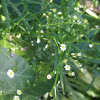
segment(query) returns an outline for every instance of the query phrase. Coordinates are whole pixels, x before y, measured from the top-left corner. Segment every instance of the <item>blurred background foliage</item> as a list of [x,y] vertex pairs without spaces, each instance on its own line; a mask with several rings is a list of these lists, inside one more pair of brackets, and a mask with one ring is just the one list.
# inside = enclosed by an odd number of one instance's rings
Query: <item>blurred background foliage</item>
[[[1,95],[0,100],[8,100],[12,100],[14,95],[16,91],[16,86],[17,76],[14,82],[15,88],[8,91],[5,90],[5,85],[2,84],[3,81],[10,83],[12,82],[6,78],[6,76],[2,75],[2,71],[5,75],[9,62],[9,67],[14,69],[15,71],[17,65],[18,74],[25,68],[29,71],[24,73],[30,73],[27,75],[34,77],[31,79],[26,77],[20,84],[22,85],[17,87],[23,90],[23,95],[21,96],[21,100],[39,100],[39,98],[43,100],[100,100],[100,42],[100,20],[99,9],[100,1],[98,0],[54,0],[50,2],[52,0],[1,0],[0,3],[0,61],[0,68],[2,69],[0,72],[0,91],[4,91],[0,95]],[[64,64],[61,62],[65,59],[67,59],[67,63],[71,65],[71,71],[67,72],[63,69]],[[60,43],[65,43],[67,47],[67,51],[62,54],[59,49]],[[51,80],[47,80],[46,77],[47,74],[51,74],[53,78]],[[56,71],[59,75],[56,81],[57,75],[53,72]],[[91,49],[88,44],[92,44],[93,46]],[[53,88],[53,94],[49,94],[48,92],[52,91]],[[86,5],[86,1],[90,3],[89,5]],[[56,8],[56,12],[51,11]],[[58,12],[63,12],[60,16]],[[77,55],[81,52],[81,57]],[[11,88],[9,84],[6,88]],[[76,73],[73,77],[72,72]],[[12,56],[12,52],[16,55]],[[11,62],[15,62],[16,66]],[[5,77],[4,81],[1,77]],[[55,81],[58,84],[54,85]],[[59,72],[58,69],[59,65],[60,67]],[[23,65],[26,64],[27,68]],[[74,56],[71,54],[74,53]],[[19,76],[18,78],[23,77]],[[25,80],[25,84],[24,83]]]

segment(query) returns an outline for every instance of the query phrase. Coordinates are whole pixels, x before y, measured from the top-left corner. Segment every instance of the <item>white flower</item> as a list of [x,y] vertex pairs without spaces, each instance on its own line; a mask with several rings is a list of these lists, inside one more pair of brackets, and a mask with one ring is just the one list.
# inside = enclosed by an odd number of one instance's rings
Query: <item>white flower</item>
[[71,69],[70,65],[65,65],[64,67],[66,71],[69,71]]
[[21,34],[20,34],[15,37],[19,38],[21,37]]
[[37,43],[40,43],[40,39],[37,39]]
[[10,43],[11,45],[15,45],[11,42]]
[[42,31],[41,29],[40,33],[44,33],[43,29]]
[[34,43],[34,41],[31,41],[31,43]]
[[46,44],[45,47],[46,50],[48,48],[48,44]]
[[67,63],[67,59],[64,59],[63,62],[65,65]]
[[79,8],[77,7],[73,8],[77,11],[79,11]]
[[35,44],[30,44],[33,46]]
[[7,72],[8,77],[13,78],[14,77],[14,73],[10,68]]
[[79,25],[80,23],[81,25],[81,21],[80,20],[77,21]]
[[14,96],[14,100],[20,100],[19,96]]
[[72,72],[72,76],[75,76],[75,72]]
[[66,45],[65,44],[61,44],[60,49],[63,51],[67,50],[66,49]]
[[49,73],[47,76],[47,79],[51,79],[52,77]]
[[11,48],[12,51],[15,51],[17,49],[15,48]]
[[58,72],[54,71],[52,72],[55,74]]
[[62,13],[63,12],[58,12],[58,15],[61,15]]
[[94,27],[98,28],[100,26],[97,25]]
[[54,13],[54,17],[58,17],[55,15]]
[[17,94],[20,95],[22,94],[21,90],[17,90]]
[[54,0],[50,0],[50,3],[54,2],[52,1]]
[[46,16],[46,13],[43,13],[43,16]]
[[91,44],[89,44],[89,47],[92,48],[94,46]]
[[47,20],[49,17],[50,16],[46,16]]
[[79,56],[81,56],[81,53],[76,54]]
[[74,54],[76,53],[71,53],[72,56],[76,55]]
[[55,56],[55,54],[53,53],[50,55]]
[[53,12],[56,12],[56,9],[54,7]]

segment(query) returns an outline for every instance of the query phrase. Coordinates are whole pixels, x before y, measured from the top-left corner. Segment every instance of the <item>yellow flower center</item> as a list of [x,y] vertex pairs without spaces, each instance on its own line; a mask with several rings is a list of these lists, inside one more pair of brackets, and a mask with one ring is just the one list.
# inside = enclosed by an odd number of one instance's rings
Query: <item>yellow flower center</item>
[[13,75],[12,71],[11,73],[10,71],[10,75]]
[[56,9],[53,9],[53,12],[56,12]]
[[71,67],[68,66],[65,68],[69,69]]
[[66,46],[62,46],[63,50],[65,47]]
[[50,78],[50,76],[47,77]]
[[83,21],[86,23],[88,23],[88,20],[86,19]]
[[22,93],[20,91],[17,93]]
[[67,63],[67,60],[66,59],[62,62]]

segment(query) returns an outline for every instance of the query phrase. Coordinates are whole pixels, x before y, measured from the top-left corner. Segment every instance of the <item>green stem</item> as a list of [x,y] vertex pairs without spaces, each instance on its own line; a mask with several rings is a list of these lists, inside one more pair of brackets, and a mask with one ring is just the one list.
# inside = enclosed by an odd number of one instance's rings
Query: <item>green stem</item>
[[1,0],[2,2],[4,12],[7,22],[7,26],[9,29],[10,24],[9,19],[9,15],[7,7],[6,0]]
[[58,67],[56,77],[54,84],[51,90],[50,94],[51,96],[54,89],[55,85],[56,86],[58,78],[59,73],[59,69],[60,65],[58,65]]
[[97,75],[95,72],[91,82],[85,92],[86,94],[88,90],[92,87],[94,82]]
[[[21,16],[21,13],[15,5],[9,0],[8,1],[9,6],[11,6],[18,16]],[[32,32],[31,27],[27,21],[26,22],[25,16],[23,20],[23,21],[25,25],[28,29],[31,33]]]
[[26,6],[26,5],[23,0],[21,0],[22,3],[27,12],[35,18],[39,23],[40,24],[41,24],[40,20],[33,14],[30,12]]
[[5,30],[4,33],[8,32],[9,31],[19,24],[28,14],[25,14],[21,19],[12,26],[9,30]]
[[[40,27],[52,26],[60,25],[65,24],[73,24],[73,22],[61,22],[59,23],[55,23],[43,25]],[[79,24],[76,22],[74,22],[74,24]]]

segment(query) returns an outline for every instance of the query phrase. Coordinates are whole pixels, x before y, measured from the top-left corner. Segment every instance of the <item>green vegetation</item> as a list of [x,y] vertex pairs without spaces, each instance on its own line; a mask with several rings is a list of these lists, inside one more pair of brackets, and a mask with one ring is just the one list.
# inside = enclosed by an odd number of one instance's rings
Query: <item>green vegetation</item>
[[98,0],[92,0],[91,4],[88,7],[79,3],[79,0],[1,0],[0,3],[0,100],[99,100],[100,98],[100,39],[100,16],[94,12],[88,9],[91,5],[96,4],[94,5],[99,5]]

